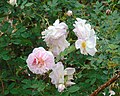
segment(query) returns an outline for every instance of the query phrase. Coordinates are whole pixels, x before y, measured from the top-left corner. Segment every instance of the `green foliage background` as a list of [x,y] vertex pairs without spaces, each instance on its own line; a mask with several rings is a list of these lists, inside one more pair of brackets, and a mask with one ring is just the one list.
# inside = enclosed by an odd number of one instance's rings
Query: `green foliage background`
[[[103,84],[115,75],[119,71],[120,67],[120,9],[120,0],[17,0],[17,5],[13,6],[9,4],[7,0],[0,0],[0,96],[6,96],[4,95],[11,96],[88,96],[99,86]],[[48,48],[45,43],[41,37],[41,32],[47,28],[48,26],[53,24],[56,19],[58,18],[66,23],[69,27],[69,34],[67,39],[71,44],[72,46],[65,50],[61,55],[67,58],[61,61],[59,57],[55,60],[63,62],[65,66],[71,66],[76,68],[76,72],[74,76],[76,85],[67,88],[64,92],[60,93],[57,90],[54,85],[51,84],[48,75],[41,76],[33,74],[29,71],[26,65],[26,59],[29,54],[33,49],[33,48],[41,46],[48,50]],[[93,57],[89,56],[81,55],[80,51],[74,49],[74,43],[77,38],[72,30],[74,29],[73,24],[76,17],[88,20],[88,21],[92,26],[94,28],[99,39],[97,41],[97,46],[98,52]],[[120,79],[110,86],[103,91],[107,94],[105,95],[108,96],[109,88],[116,92],[116,96],[120,96]],[[73,10],[73,14],[70,18],[65,13],[69,10]],[[106,13],[107,8],[111,10],[111,13]],[[97,96],[103,96],[102,92]],[[11,25],[10,20],[14,23]]]

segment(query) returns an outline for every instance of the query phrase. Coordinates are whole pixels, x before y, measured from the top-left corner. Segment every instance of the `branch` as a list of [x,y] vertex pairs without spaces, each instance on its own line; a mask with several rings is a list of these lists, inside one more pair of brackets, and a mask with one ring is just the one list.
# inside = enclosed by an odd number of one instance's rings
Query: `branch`
[[4,92],[4,85],[2,81],[2,79],[0,79],[2,87],[2,95]]
[[91,94],[90,96],[97,96],[97,94],[103,90],[114,82],[120,77],[120,73],[119,71],[117,75],[116,75],[108,81],[102,85]]

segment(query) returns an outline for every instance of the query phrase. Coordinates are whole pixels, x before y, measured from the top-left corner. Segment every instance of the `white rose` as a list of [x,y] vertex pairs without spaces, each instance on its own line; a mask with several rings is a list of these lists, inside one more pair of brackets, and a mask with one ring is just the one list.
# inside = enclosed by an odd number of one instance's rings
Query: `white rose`
[[96,37],[94,29],[92,29],[90,24],[86,24],[86,20],[78,18],[76,19],[78,20],[74,22],[76,23],[72,25],[75,27],[73,30],[78,38],[78,39],[75,43],[75,45],[76,49],[80,49],[81,53],[81,54],[88,55],[88,54],[92,56],[95,56],[93,55],[97,52],[96,45],[96,38],[98,37]]
[[68,27],[64,22],[59,23],[59,20],[56,20],[54,24],[52,25],[54,26],[49,26],[47,30],[46,28],[46,30],[42,32],[43,37],[41,37],[45,39],[44,40],[49,48],[50,52],[51,50],[52,52],[53,53],[55,57],[59,55],[60,53],[61,52],[65,50],[65,48],[67,48],[70,44],[66,39],[67,35],[67,31]]

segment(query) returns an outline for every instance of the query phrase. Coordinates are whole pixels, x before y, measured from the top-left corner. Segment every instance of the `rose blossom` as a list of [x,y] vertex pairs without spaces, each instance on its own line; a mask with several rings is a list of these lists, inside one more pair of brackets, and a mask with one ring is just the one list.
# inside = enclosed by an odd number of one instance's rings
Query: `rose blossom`
[[96,37],[94,29],[92,29],[90,24],[86,24],[86,20],[78,18],[75,18],[78,20],[74,22],[76,23],[72,25],[75,27],[73,30],[78,38],[78,39],[75,43],[75,45],[76,49],[80,49],[82,55],[83,54],[85,55],[90,54],[91,56],[95,56],[94,55],[96,52],[97,51],[96,46],[96,38],[98,37]]
[[51,50],[55,57],[56,56],[60,54],[60,52],[61,52],[65,50],[65,48],[66,48],[70,45],[66,39],[67,35],[67,31],[68,27],[64,22],[59,23],[59,20],[56,20],[54,24],[52,25],[54,26],[49,26],[48,29],[47,29],[44,31],[42,33],[44,40],[49,48],[50,52]]
[[70,67],[65,69],[64,71],[64,67],[62,63],[60,62],[57,63],[57,65],[56,63],[52,69],[53,70],[50,74],[49,76],[51,79],[52,84],[55,84],[56,88],[58,88],[58,91],[61,92],[63,91],[65,87],[70,86],[76,83],[70,81],[73,80],[73,75],[75,71],[75,68],[70,68]]
[[35,48],[31,54],[30,53],[26,61],[27,63],[27,65],[30,71],[36,74],[41,74],[45,73],[49,70],[52,69],[52,68],[54,64],[54,58],[53,54],[49,51],[47,51],[42,47],[38,47],[40,48]]

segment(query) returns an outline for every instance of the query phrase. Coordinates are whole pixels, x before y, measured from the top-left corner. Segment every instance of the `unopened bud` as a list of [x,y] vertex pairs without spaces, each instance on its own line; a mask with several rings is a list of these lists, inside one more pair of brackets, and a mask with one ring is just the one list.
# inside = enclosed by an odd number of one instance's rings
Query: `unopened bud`
[[106,12],[107,15],[111,14],[111,10],[109,9],[107,9]]
[[68,15],[66,16],[71,16],[72,15],[72,11],[70,10],[69,11],[68,10],[66,14]]

